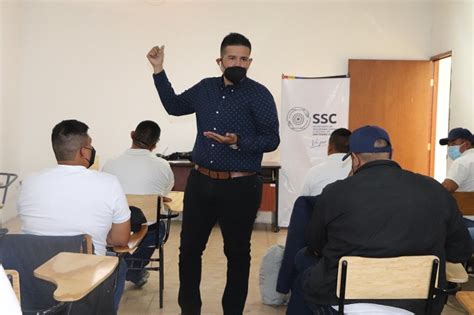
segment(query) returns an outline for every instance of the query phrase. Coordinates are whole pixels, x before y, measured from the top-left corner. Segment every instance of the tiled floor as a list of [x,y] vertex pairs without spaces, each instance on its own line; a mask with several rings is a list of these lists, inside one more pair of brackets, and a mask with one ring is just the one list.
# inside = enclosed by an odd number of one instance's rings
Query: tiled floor
[[[164,314],[179,314],[179,308],[177,303],[178,279],[178,252],[180,221],[173,222],[169,239],[165,247],[165,277],[164,308],[159,310],[158,289],[158,276],[157,272],[151,272],[149,281],[142,289],[136,289],[128,283],[120,306],[119,315]],[[217,315],[222,313],[220,300],[225,283],[226,260],[222,250],[223,244],[219,228],[215,227],[212,233],[206,250],[203,257],[203,268],[201,288],[203,303],[202,315]],[[283,307],[276,308],[261,304],[259,286],[259,270],[262,258],[268,248],[275,244],[284,244],[287,230],[283,229],[278,233],[274,233],[268,225],[256,224],[254,230],[252,238],[252,262],[248,297],[244,314],[261,315],[284,315],[287,308]],[[450,297],[448,304],[444,307],[443,315],[451,315],[466,314],[454,298]],[[19,220],[15,219],[8,222],[4,227],[10,228],[10,232],[18,232],[20,227]],[[462,287],[466,290],[474,290],[474,281],[471,277],[469,283]]]
[[[148,283],[141,289],[134,289],[133,285],[127,283],[126,290],[121,302],[119,314],[179,314],[179,307],[177,303],[178,287],[178,254],[180,223],[174,221],[171,231],[170,237],[165,246],[165,277],[164,308],[159,310],[158,285],[157,272],[152,272]],[[203,256],[203,268],[201,286],[201,292],[203,303],[202,314],[211,315],[222,314],[221,299],[226,277],[226,259],[223,253],[223,244],[219,227],[214,227],[205,252]],[[255,224],[252,240],[252,260],[249,290],[245,311],[246,314],[270,314],[274,315],[285,314],[286,307],[275,308],[262,304],[260,299],[259,282],[258,274],[262,258],[268,248],[275,244],[284,244],[286,236],[286,229],[276,233],[272,232],[269,225]]]

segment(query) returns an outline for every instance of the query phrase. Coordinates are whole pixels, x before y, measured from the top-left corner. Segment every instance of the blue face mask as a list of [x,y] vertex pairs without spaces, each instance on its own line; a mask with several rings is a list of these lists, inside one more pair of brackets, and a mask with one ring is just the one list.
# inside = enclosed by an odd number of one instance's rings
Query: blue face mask
[[460,149],[460,145],[455,145],[453,146],[449,146],[448,149],[448,156],[453,160],[454,160],[460,157],[461,155]]

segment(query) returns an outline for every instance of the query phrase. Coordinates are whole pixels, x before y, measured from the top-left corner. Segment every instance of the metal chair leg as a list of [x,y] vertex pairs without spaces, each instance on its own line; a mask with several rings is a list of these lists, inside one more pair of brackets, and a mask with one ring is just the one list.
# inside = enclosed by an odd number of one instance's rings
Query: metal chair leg
[[163,307],[163,300],[164,280],[164,255],[163,246],[160,246],[159,249],[159,283],[159,297],[160,309],[164,308]]

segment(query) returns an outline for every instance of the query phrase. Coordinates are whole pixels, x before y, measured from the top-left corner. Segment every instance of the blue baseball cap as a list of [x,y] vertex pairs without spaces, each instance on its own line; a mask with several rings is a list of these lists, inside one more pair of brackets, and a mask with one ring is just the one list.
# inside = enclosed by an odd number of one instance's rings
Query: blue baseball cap
[[[392,149],[390,139],[388,133],[383,129],[377,126],[370,126],[369,125],[356,129],[351,135],[349,139],[349,151],[343,158],[343,160],[347,159],[352,153],[372,153],[387,152],[391,153]],[[380,139],[384,140],[389,144],[385,147],[375,147],[375,142]]]
[[449,141],[453,141],[457,139],[465,139],[471,142],[472,143],[474,143],[474,138],[472,134],[468,129],[462,128],[455,128],[451,130],[450,130],[447,138],[443,138],[439,140],[439,144],[442,145],[447,145]]

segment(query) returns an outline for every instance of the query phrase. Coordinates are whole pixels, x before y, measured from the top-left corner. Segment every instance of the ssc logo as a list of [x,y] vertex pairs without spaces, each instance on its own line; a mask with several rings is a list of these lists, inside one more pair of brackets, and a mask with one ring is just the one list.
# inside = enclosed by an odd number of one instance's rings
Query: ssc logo
[[310,122],[310,115],[308,111],[304,108],[300,107],[294,107],[288,112],[287,117],[287,121],[289,128],[295,131],[300,131],[304,130],[309,126]]

